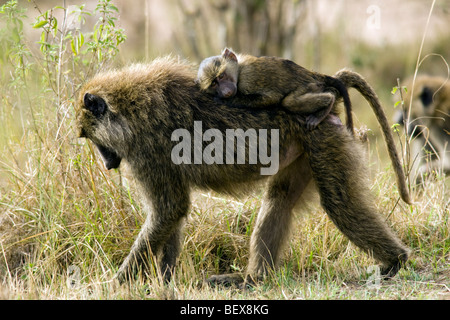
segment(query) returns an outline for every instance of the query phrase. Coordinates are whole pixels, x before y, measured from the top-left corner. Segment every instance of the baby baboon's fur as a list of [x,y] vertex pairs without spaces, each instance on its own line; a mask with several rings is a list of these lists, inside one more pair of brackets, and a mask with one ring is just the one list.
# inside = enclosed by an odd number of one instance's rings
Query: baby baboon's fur
[[222,98],[233,98],[233,104],[244,104],[250,107],[265,107],[280,105],[297,114],[305,115],[305,123],[308,128],[313,129],[331,112],[335,113],[336,99],[343,98],[347,119],[347,128],[353,134],[353,123],[351,102],[346,87],[338,79],[306,69],[290,60],[268,56],[258,57],[247,54],[236,54],[230,48],[225,48],[221,55],[207,58],[201,62],[196,80],[203,92]]
[[[407,84],[408,91],[405,97],[405,108],[411,108],[407,133],[411,136],[411,158],[413,162],[412,169],[413,178],[419,183],[424,181],[424,175],[436,171],[450,174],[450,84],[446,78],[421,75],[416,78],[413,86],[413,81],[411,78]],[[403,111],[399,110],[396,115],[396,122],[404,126],[404,120]]]
[[[364,250],[373,254],[384,266],[383,275],[393,276],[408,256],[408,250],[388,227],[383,218],[377,211],[369,190],[364,161],[357,142],[335,116],[331,115],[313,131],[305,129],[294,116],[289,117],[282,108],[256,109],[222,105],[209,96],[202,94],[194,83],[195,71],[188,65],[169,58],[160,58],[147,65],[136,65],[119,70],[97,75],[82,88],[78,102],[77,119],[80,135],[91,140],[99,149],[108,168],[117,167],[122,159],[128,165],[139,184],[148,210],[148,217],[129,253],[118,272],[118,279],[122,282],[148,263],[151,253],[158,257],[159,267],[166,280],[170,279],[180,248],[180,238],[183,219],[189,211],[190,199],[189,195],[192,188],[206,188],[222,192],[235,193],[241,187],[263,179],[267,180],[264,198],[251,239],[250,260],[247,272],[250,277],[263,274],[275,266],[288,234],[293,208],[312,177],[316,182],[324,209],[341,231],[353,242]],[[280,170],[274,176],[264,176],[260,174],[261,163],[253,164],[174,164],[171,160],[171,151],[176,142],[170,140],[174,129],[185,128],[193,135],[194,121],[202,121],[203,130],[214,128],[225,134],[226,129],[279,129]]]

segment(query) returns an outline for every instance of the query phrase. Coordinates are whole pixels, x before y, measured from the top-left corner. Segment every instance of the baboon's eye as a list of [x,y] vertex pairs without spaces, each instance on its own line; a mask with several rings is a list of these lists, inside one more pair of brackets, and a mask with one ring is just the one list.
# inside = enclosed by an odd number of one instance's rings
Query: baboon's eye
[[85,108],[92,112],[97,119],[99,117],[105,113],[107,109],[107,105],[105,101],[100,97],[89,93],[84,94],[84,102]]
[[221,73],[218,77],[219,80],[223,79],[225,75],[225,73]]
[[218,80],[216,79],[214,79],[211,84],[210,87],[211,88],[215,88],[218,84]]

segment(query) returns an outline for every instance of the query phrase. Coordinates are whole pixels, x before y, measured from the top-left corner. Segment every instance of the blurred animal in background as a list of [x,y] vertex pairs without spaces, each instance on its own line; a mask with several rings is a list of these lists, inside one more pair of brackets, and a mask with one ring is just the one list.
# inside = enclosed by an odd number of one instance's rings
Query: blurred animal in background
[[404,125],[405,118],[408,118],[408,109],[410,105],[411,107],[409,118],[407,125],[407,133],[411,140],[411,158],[412,164],[411,171],[412,175],[411,178],[418,183],[422,183],[429,177],[438,174],[446,174],[450,173],[450,82],[446,78],[434,76],[421,75],[416,78],[414,83],[412,78],[408,82],[407,86],[408,91],[405,97],[405,111],[400,110],[396,113],[395,120],[399,124]]

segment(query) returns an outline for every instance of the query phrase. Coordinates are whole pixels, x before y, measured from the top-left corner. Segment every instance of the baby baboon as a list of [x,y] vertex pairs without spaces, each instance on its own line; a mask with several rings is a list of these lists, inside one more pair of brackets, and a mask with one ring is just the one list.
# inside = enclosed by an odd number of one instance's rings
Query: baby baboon
[[308,128],[313,129],[330,113],[335,105],[335,98],[336,90],[339,97],[343,98],[347,116],[347,127],[353,134],[353,123],[351,111],[351,104],[347,89],[340,81],[332,77],[310,71],[289,60],[276,57],[257,57],[245,54],[237,55],[226,47],[221,55],[207,58],[200,64],[196,81],[204,92],[220,98],[234,98],[232,103],[249,105],[253,107],[264,107],[279,105],[289,110],[305,116],[305,121]]
[[[405,97],[405,108],[411,107],[407,132],[411,137],[411,160],[413,161],[412,170],[413,177],[419,183],[424,181],[425,175],[435,171],[450,174],[450,84],[446,78],[421,75],[416,78],[413,89],[413,79],[409,80],[407,85],[408,91]],[[403,111],[399,110],[396,115],[396,122],[404,126],[404,120]]]
[[[393,277],[408,257],[408,250],[391,230],[377,210],[368,185],[367,172],[359,144],[332,113],[313,130],[305,129],[292,113],[289,117],[283,108],[246,108],[221,104],[212,97],[202,93],[194,82],[195,72],[189,65],[170,58],[160,58],[147,65],[136,65],[97,75],[81,89],[77,111],[77,122],[80,136],[90,139],[98,148],[104,159],[107,168],[115,168],[122,162],[128,165],[140,188],[148,213],[146,220],[127,257],[119,269],[117,276],[121,283],[150,263],[153,253],[157,258],[157,263],[166,280],[170,280],[180,249],[182,224],[190,208],[190,191],[194,188],[210,189],[231,194],[239,193],[257,181],[266,180],[264,199],[251,238],[250,259],[247,275],[251,277],[263,274],[275,266],[281,251],[288,238],[292,215],[292,210],[312,178],[316,183],[324,209],[340,230],[355,244],[372,255],[383,264],[382,275]],[[272,133],[270,139],[277,139],[273,132],[278,132],[279,171],[271,176],[261,175],[260,170],[264,165],[261,159],[254,163],[235,164],[174,162],[171,154],[178,142],[173,139],[174,131],[181,129],[194,137],[193,154],[209,146],[204,139],[199,145],[195,138],[199,133],[193,128],[201,121],[203,131],[214,130],[217,137],[233,129],[240,129],[244,132],[267,129]],[[272,141],[254,139],[259,149],[269,146],[274,151]],[[246,156],[253,151],[253,146],[249,139],[245,141]],[[235,276],[224,275],[221,279],[237,280]],[[233,144],[232,155],[238,153],[237,146]]]

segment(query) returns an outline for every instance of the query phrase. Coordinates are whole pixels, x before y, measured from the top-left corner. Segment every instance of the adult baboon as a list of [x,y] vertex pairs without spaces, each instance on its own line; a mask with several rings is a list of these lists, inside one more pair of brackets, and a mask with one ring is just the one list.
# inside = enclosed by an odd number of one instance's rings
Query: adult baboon
[[[436,171],[450,174],[450,84],[446,78],[421,75],[416,78],[413,89],[413,81],[411,78],[407,84],[408,91],[405,97],[405,108],[411,107],[407,132],[411,137],[411,141],[412,177],[419,183],[423,181],[426,174]],[[404,126],[404,118],[403,111],[399,110],[396,115],[396,122]]]
[[[170,58],[160,58],[147,65],[137,65],[97,75],[81,89],[77,112],[77,120],[80,136],[90,139],[98,148],[104,159],[107,168],[116,168],[124,159],[138,183],[148,210],[146,221],[117,275],[121,282],[149,263],[150,253],[156,255],[161,273],[169,280],[179,252],[182,223],[189,210],[191,188],[204,188],[233,194],[249,188],[249,184],[266,179],[264,199],[251,238],[250,261],[247,273],[251,276],[261,275],[275,266],[291,225],[292,209],[312,178],[316,182],[324,209],[340,230],[355,244],[371,254],[383,264],[382,275],[393,276],[407,259],[408,250],[390,229],[376,209],[368,185],[365,166],[358,143],[335,116],[331,115],[311,131],[301,126],[295,117],[287,115],[282,108],[256,109],[223,105],[201,92],[194,82],[196,72],[190,66]],[[245,140],[246,161],[242,164],[196,163],[172,161],[172,152],[179,141],[172,141],[174,132],[181,129],[193,136],[200,133],[193,129],[200,121],[203,130],[225,135],[229,129],[256,130],[270,129],[272,133],[269,140],[256,140],[258,149],[275,150],[273,129],[278,133],[279,171],[271,176],[261,175],[260,170],[264,165],[260,157],[256,163],[248,163],[251,141]],[[205,138],[200,144],[193,142],[193,155],[209,146]],[[233,146],[234,156],[237,152],[237,146]]]

